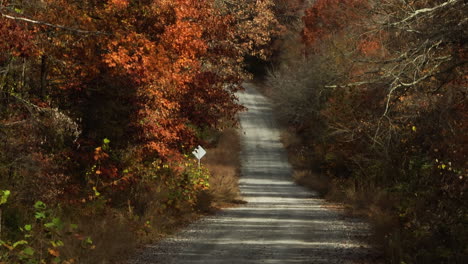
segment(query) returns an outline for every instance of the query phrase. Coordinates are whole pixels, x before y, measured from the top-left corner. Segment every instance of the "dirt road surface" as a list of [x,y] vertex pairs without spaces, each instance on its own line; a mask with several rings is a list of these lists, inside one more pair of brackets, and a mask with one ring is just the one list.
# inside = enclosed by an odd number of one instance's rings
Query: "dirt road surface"
[[175,236],[154,245],[149,246],[130,263],[135,264],[164,263],[195,263],[200,264],[229,263],[250,264],[269,263],[282,264],[315,263],[355,263],[369,254],[370,250],[367,245],[357,238],[368,234],[368,226],[364,222],[343,217],[339,212],[325,208],[327,203],[315,193],[297,185],[291,180],[291,169],[288,163],[286,153],[281,143],[279,130],[274,120],[270,102],[253,88],[253,84],[245,84],[246,91],[239,94],[240,101],[249,111],[240,114],[242,151],[242,176],[240,180],[241,193],[247,204],[240,207],[227,209],[196,222]]

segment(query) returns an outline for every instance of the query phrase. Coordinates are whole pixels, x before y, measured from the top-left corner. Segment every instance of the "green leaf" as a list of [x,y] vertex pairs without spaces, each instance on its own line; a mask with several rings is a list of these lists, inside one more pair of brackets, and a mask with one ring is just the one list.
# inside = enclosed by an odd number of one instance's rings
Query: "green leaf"
[[95,187],[92,188],[94,192],[96,197],[100,196],[100,192],[96,190],[98,189]]
[[44,210],[46,209],[46,205],[41,201],[37,201],[34,205],[34,208],[38,210]]
[[104,138],[103,141],[104,144],[109,144],[110,142],[110,140],[106,138]]
[[23,250],[22,251],[23,253],[29,256],[30,256],[34,255],[35,251],[33,248],[29,247],[28,247]]
[[63,227],[63,223],[60,218],[53,218],[52,222],[54,223],[55,227],[59,228],[60,229],[64,228]]
[[8,190],[0,190],[0,205],[5,204],[7,201],[10,194],[10,191]]
[[47,223],[46,223],[43,225],[47,228],[54,228],[61,229],[63,228],[63,224],[61,220],[59,219],[61,218],[53,218],[51,222]]
[[33,230],[32,229],[32,225],[25,225],[24,228],[24,230],[29,231]]
[[78,229],[78,225],[74,224],[70,224],[70,229],[72,230],[74,230]]
[[18,247],[16,246],[28,244],[28,242],[24,240],[21,240],[16,242],[12,245],[14,249],[15,248]]
[[93,244],[93,242],[91,238],[89,237],[88,237],[83,241],[87,244]]
[[60,247],[64,246],[64,245],[63,241],[59,240],[55,241],[51,241],[51,245],[54,247]]
[[43,212],[36,212],[35,214],[35,218],[39,220],[41,219],[45,219],[46,217],[45,213]]
[[23,10],[22,10],[18,8],[14,8],[14,11],[19,14],[23,14]]
[[52,222],[48,222],[50,223],[46,223],[43,225],[47,228],[52,228],[56,225]]

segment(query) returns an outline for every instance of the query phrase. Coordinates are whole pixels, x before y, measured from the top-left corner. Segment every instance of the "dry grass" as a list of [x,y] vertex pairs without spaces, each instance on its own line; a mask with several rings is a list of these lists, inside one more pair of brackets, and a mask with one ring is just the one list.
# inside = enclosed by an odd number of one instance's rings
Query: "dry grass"
[[206,193],[209,195],[205,199],[211,198],[212,206],[217,207],[222,207],[234,204],[239,203],[239,193],[238,180],[240,172],[240,142],[237,130],[231,128],[224,130],[219,139],[216,147],[212,148],[207,151],[206,157],[203,161],[205,166],[209,169],[211,176],[209,181],[210,185],[210,190]]
[[[84,234],[91,234],[91,237],[94,243],[95,249],[91,250],[82,250],[79,263],[100,264],[114,263],[112,259],[117,259],[125,256],[131,253],[136,248],[138,241],[138,237],[132,226],[136,225],[130,221],[121,213],[116,212],[114,213],[109,213],[103,216],[98,216],[92,220],[83,218],[77,223]],[[82,245],[74,245],[73,251],[80,247]]]
[[[129,218],[126,212],[114,209],[105,209],[97,214],[88,208],[82,208],[78,212],[74,212],[73,209],[65,211],[66,215],[65,223],[70,223],[77,224],[78,228],[76,234],[63,237],[64,246],[60,248],[61,256],[67,259],[73,258],[77,263],[90,264],[102,264],[115,263],[114,259],[124,258],[136,248],[138,241],[138,236],[133,227],[136,226],[136,222]],[[87,237],[91,238],[92,245],[85,242]]]
[[[106,197],[106,199],[97,199],[87,204],[81,204],[73,206],[62,206],[56,210],[57,215],[65,224],[67,228],[71,224],[76,224],[79,228],[73,232],[60,234],[60,238],[64,243],[59,252],[62,259],[73,259],[74,263],[87,264],[104,264],[117,263],[124,264],[129,257],[133,256],[142,245],[156,242],[178,231],[203,215],[219,208],[240,204],[238,181],[240,170],[240,142],[237,130],[233,129],[227,129],[222,133],[216,135],[216,146],[208,149],[207,154],[201,162],[209,169],[211,176],[209,181],[211,188],[204,193],[200,194],[198,205],[199,211],[193,210],[191,203],[175,208],[162,207],[162,203],[167,200],[168,193],[164,189],[144,182],[140,182],[132,186],[132,192],[119,193],[112,197]],[[85,242],[88,237],[92,240],[92,244]],[[112,201],[113,206],[108,205],[108,201]]]
[[[64,213],[67,217],[64,222],[77,224],[79,228],[79,234],[83,236],[79,239],[75,236],[64,238],[65,246],[60,250],[64,257],[71,256],[80,264],[124,264],[129,257],[133,256],[142,245],[156,242],[178,231],[200,217],[201,215],[191,209],[167,209],[162,211],[160,202],[165,193],[155,191],[154,189],[140,188],[136,192],[132,202],[128,201],[124,206],[118,208],[86,206],[77,212],[72,209]],[[90,245],[86,245],[83,241],[88,235],[92,239],[94,249],[89,249]]]
[[[159,210],[161,206],[156,203],[157,199],[152,192],[139,192],[138,203],[148,205],[143,215],[139,218],[134,216],[131,207],[124,213],[109,214],[103,219],[99,219],[95,225],[83,223],[86,227],[86,233],[93,233],[99,241],[94,252],[89,253],[88,259],[101,259],[101,262],[88,262],[99,264],[116,263],[134,253],[138,246],[158,241],[174,233],[195,220],[205,213],[209,213],[219,208],[231,206],[239,202],[239,194],[238,179],[240,171],[240,159],[239,155],[240,149],[239,135],[235,129],[226,129],[218,138],[216,146],[207,150],[207,154],[202,161],[203,165],[209,169],[211,176],[209,181],[210,189],[198,196],[197,213],[190,210],[177,211],[172,214],[168,212],[162,216]],[[97,256],[98,252],[105,255]],[[145,224],[148,220],[150,225]]]
[[[281,139],[288,152],[288,158],[293,168],[293,179],[299,184],[319,193],[324,198],[335,203],[328,204],[329,209],[344,211],[347,216],[354,217],[363,217],[368,219],[372,225],[374,231],[368,242],[379,248],[384,244],[385,239],[384,237],[388,230],[393,230],[398,222],[392,215],[389,210],[395,202],[391,195],[382,190],[369,188],[365,192],[361,190],[356,189],[355,184],[351,179],[345,180],[330,179],[329,177],[321,173],[317,167],[317,163],[311,150],[304,147],[306,144],[293,132],[287,130],[282,132]],[[382,256],[378,255],[355,262],[360,264],[383,263]]]
[[326,194],[329,192],[330,188],[330,181],[319,173],[315,173],[311,170],[303,169],[298,169],[293,171],[293,177],[294,181],[298,183],[299,185],[306,186],[322,195]]
[[161,214],[158,196],[163,194],[145,190],[145,188],[138,189],[132,199],[135,204],[129,204],[128,208],[114,209],[103,209],[99,212],[93,211],[88,212],[84,211],[80,212],[80,216],[69,216],[79,227],[83,235],[90,234],[96,248],[89,250],[84,248],[81,241],[71,237],[65,241],[65,246],[62,250],[63,254],[78,257],[77,262],[87,264],[96,264],[125,263],[126,259],[137,251],[138,247],[142,245],[155,242],[176,232],[194,220],[200,217],[202,213],[208,213],[216,209],[240,203],[239,194],[238,179],[240,171],[240,159],[239,155],[240,149],[239,135],[235,129],[227,129],[220,135],[215,147],[208,149],[206,156],[202,160],[203,165],[207,167],[211,173],[209,190],[200,194],[196,212],[187,209],[174,212],[167,211]]
[[281,140],[288,152],[288,159],[293,168],[293,177],[294,181],[301,185],[305,186],[318,193],[322,196],[329,194],[332,188],[332,185],[330,180],[316,170],[313,165],[312,158],[313,154],[307,149],[303,147],[303,144],[299,137],[292,132],[284,129],[281,134]]

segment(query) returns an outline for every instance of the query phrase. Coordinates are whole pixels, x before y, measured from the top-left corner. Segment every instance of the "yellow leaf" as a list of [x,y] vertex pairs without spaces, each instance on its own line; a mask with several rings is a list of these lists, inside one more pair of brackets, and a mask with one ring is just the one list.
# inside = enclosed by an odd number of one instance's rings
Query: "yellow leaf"
[[416,126],[412,126],[412,131],[414,132],[418,131],[417,130]]
[[96,187],[94,187],[92,188],[95,194],[95,196],[100,196],[100,192],[98,192]]

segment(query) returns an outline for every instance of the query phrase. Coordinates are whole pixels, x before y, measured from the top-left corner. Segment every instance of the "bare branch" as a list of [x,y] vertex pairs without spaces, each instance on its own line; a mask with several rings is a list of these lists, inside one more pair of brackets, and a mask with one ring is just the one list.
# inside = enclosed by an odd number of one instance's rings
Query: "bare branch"
[[432,8],[427,8],[419,9],[415,11],[409,16],[402,20],[398,22],[396,22],[389,24],[392,26],[396,26],[405,23],[422,14],[433,12],[434,12],[449,5],[453,5],[458,3],[462,1],[460,0],[448,0],[448,1],[441,4]]
[[364,85],[369,84],[373,84],[381,80],[379,79],[373,79],[375,80],[366,81],[356,82],[340,85],[326,85],[323,87],[327,88],[331,88],[333,89],[341,87],[351,87]]
[[0,123],[0,128],[8,128],[16,126],[22,125],[31,121],[27,119],[25,120],[18,121],[7,123]]
[[30,19],[29,18],[13,16],[2,13],[1,12],[1,16],[5,18],[34,24],[47,26],[77,33],[81,34],[98,35],[112,35],[109,33],[98,31],[90,31],[73,28],[60,25],[52,24],[47,22]]

